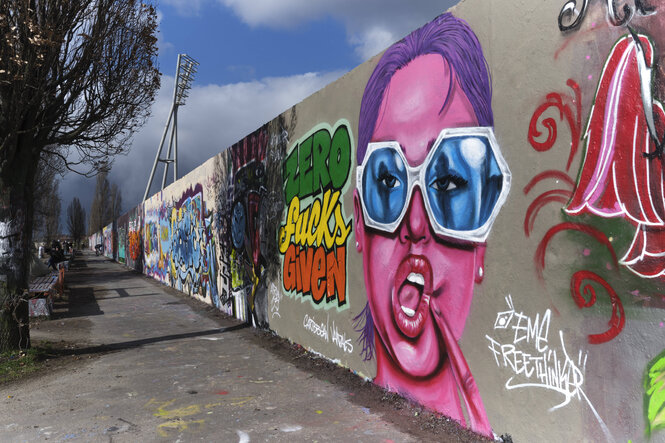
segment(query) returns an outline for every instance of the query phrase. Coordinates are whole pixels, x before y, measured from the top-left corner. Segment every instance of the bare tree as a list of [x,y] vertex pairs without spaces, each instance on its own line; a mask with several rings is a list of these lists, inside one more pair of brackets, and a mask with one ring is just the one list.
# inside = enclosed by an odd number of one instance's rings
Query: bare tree
[[121,192],[118,186],[114,182],[111,187],[110,200],[110,218],[106,224],[118,219],[122,213],[122,197]]
[[55,180],[51,195],[46,196],[44,203],[45,204],[44,219],[44,230],[45,240],[48,244],[52,241],[58,238],[59,234],[60,226],[61,202],[58,189],[59,187],[59,182]]
[[115,183],[111,184],[109,180],[106,172],[100,172],[97,177],[96,185],[90,212],[88,234],[90,235],[101,230],[121,215],[122,199],[121,192]]
[[85,234],[85,211],[77,197],[74,197],[67,209],[67,228],[74,242],[74,244],[80,247],[80,243]]
[[49,243],[58,234],[60,210],[61,207],[58,189],[59,185],[58,171],[44,160],[40,161],[34,184],[34,212],[33,235],[34,236]]
[[30,344],[27,332],[27,304],[21,300],[27,284],[34,211],[34,182],[40,158],[46,154],[51,158],[59,158],[66,167],[89,176],[109,168],[113,156],[128,150],[130,137],[145,122],[159,85],[159,73],[155,65],[157,52],[156,39],[157,17],[153,6],[137,0],[1,0],[0,5],[0,350],[13,349]]
[[97,176],[95,190],[91,206],[89,220],[89,235],[99,231],[108,224],[108,221],[111,217],[109,208],[109,204],[111,193],[111,186],[106,172],[100,172]]

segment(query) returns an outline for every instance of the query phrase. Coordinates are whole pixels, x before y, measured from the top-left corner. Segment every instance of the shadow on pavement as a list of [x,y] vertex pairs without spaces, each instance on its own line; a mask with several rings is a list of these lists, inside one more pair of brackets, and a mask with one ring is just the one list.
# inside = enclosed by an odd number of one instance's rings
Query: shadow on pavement
[[82,355],[113,351],[124,350],[138,347],[149,344],[181,339],[219,334],[247,328],[249,324],[239,324],[234,326],[187,333],[166,335],[165,336],[149,338],[118,343],[106,344],[75,349],[65,349],[51,350],[51,354],[63,356],[72,355]]
[[96,300],[93,287],[77,287],[69,291],[69,296],[65,299],[54,299],[54,312],[52,316],[53,319],[58,319],[85,316],[103,315],[104,313],[100,308]]

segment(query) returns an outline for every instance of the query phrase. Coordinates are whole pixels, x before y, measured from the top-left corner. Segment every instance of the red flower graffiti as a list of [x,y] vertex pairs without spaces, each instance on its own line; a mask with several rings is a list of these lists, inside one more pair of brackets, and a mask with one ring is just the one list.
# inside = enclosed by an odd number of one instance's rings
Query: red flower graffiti
[[[585,134],[586,150],[583,166],[571,200],[565,210],[568,214],[575,215],[589,213],[605,218],[618,217],[626,219],[637,228],[632,244],[620,262],[637,275],[644,277],[657,277],[665,274],[665,186],[663,178],[663,158],[648,159],[642,154],[656,150],[656,146],[649,134],[642,98],[638,58],[643,56],[638,53],[636,43],[629,34],[618,40],[611,52],[603,70]],[[660,103],[655,102],[653,108],[656,131],[662,132],[665,114]],[[639,35],[648,67],[653,63],[653,47],[647,36]]]

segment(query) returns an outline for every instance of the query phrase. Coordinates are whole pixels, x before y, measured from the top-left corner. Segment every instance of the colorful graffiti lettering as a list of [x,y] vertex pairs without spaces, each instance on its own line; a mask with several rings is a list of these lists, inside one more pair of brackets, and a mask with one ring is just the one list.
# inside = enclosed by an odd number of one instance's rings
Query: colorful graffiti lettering
[[117,259],[119,263],[126,263],[126,226],[122,226],[118,225],[117,242],[118,250],[117,255]]
[[[167,265],[170,261],[170,252],[169,235],[168,231],[169,225],[166,219],[166,207],[161,206],[155,208],[145,209],[144,230],[143,241],[144,239],[144,271],[147,275],[152,277],[165,283],[169,283],[169,268]],[[163,222],[166,226],[161,226]]]
[[130,231],[128,236],[129,250],[129,256],[132,260],[137,261],[141,255],[141,242],[140,233],[136,231]]
[[310,297],[314,304],[318,305],[325,300],[325,306],[335,302],[338,309],[347,303],[346,290],[346,244],[351,231],[351,221],[347,221],[341,199],[342,191],[347,183],[350,170],[352,140],[347,121],[338,121],[333,131],[327,124],[314,129],[294,146],[284,161],[284,193],[288,206],[285,219],[279,229],[279,250],[282,255],[283,289],[292,296],[296,294],[306,298]]
[[114,258],[114,236],[113,225],[111,224],[103,228],[103,235],[104,255],[108,258]]
[[214,304],[218,304],[216,261],[216,248],[211,228],[212,222],[212,215],[206,210],[203,198],[202,186],[199,184],[185,192],[170,212],[169,227],[171,251],[170,271],[173,287],[188,293],[211,299]]

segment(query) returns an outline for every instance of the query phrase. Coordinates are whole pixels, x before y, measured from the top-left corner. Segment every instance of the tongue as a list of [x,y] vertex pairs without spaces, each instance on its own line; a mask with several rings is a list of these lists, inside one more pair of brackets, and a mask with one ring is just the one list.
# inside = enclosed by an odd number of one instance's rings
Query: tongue
[[406,282],[400,289],[398,294],[398,298],[400,305],[411,309],[417,312],[420,301],[421,294],[420,289],[413,285]]

